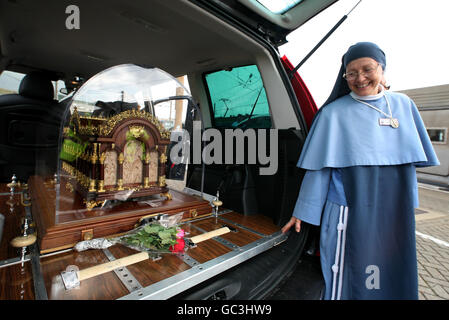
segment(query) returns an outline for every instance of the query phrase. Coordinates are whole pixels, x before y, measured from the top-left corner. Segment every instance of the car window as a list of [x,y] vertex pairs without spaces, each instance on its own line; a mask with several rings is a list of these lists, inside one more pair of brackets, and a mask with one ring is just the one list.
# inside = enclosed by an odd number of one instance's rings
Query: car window
[[282,14],[288,11],[295,6],[301,2],[303,1],[301,0],[279,0],[275,1],[267,0],[256,0],[265,7],[272,12],[276,14]]
[[221,128],[271,128],[271,118],[269,110],[269,106],[260,73],[256,65],[250,65],[248,66],[236,67],[229,70],[221,70],[206,74],[205,79],[208,89],[214,127]]
[[[25,76],[25,74],[5,70],[1,73],[0,78],[0,95],[9,94],[18,94],[20,84],[22,80]],[[61,89],[64,89],[66,87],[64,81],[59,80],[57,81],[52,81],[53,86],[57,95],[57,100],[59,101],[65,98],[67,95],[61,92]]]
[[[187,106],[188,100],[170,100],[158,104],[153,109],[154,114],[161,122],[165,129],[171,131],[175,129],[175,127],[182,127],[182,123],[184,123],[186,118]],[[162,83],[158,85],[155,85],[152,91],[152,98],[155,100],[161,99],[168,96],[180,96],[191,93],[188,81],[188,77],[185,75],[177,78],[177,80],[184,86],[186,90],[181,86],[174,82]]]
[[447,128],[427,128],[427,131],[432,142],[437,143],[443,144],[446,143],[446,138]]
[[0,75],[0,95],[9,94],[17,94],[20,84],[21,81],[25,75],[20,73],[9,71],[3,71]]
[[53,85],[54,89],[55,87],[55,91],[57,94],[56,98],[59,102],[60,101],[67,97],[68,95],[64,93],[64,89],[66,88],[65,82],[61,80],[57,80],[59,81],[52,81]]

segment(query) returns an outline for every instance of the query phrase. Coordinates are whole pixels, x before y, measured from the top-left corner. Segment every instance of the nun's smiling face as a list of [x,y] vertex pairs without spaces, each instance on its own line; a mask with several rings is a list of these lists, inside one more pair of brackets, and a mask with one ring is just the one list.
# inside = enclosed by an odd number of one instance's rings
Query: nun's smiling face
[[380,92],[380,88],[379,86],[383,77],[383,70],[379,63],[373,59],[368,57],[364,57],[352,61],[347,65],[346,70],[345,77],[347,81],[349,88],[356,94],[360,96],[374,95]]

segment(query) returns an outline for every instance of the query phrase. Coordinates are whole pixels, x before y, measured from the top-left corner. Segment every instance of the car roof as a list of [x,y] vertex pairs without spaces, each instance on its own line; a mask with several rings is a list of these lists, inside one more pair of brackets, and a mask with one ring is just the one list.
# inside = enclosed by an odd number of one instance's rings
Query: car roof
[[28,0],[18,1],[0,0],[0,47],[2,58],[2,64],[10,66],[9,70],[23,72],[33,69],[45,70],[55,74],[60,73],[59,78],[67,78],[77,75],[87,78],[111,66],[124,63],[132,63],[148,67],[156,66],[176,76],[207,69],[220,68],[232,65],[240,65],[251,62],[258,49],[248,37],[231,28],[208,12],[200,9],[190,2],[179,0],[164,1],[152,0],[136,0],[132,1],[116,0],[77,1],[76,5],[79,9],[79,29],[67,29],[66,22],[71,16],[65,11],[73,2],[64,0],[56,1],[47,0],[39,1]]

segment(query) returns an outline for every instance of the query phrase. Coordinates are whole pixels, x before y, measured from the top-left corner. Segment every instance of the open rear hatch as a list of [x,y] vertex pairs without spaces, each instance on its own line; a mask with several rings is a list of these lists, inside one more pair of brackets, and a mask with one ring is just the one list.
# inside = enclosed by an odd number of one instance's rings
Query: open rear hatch
[[[292,212],[288,209],[298,192],[300,173],[295,166],[300,150],[300,140],[295,130],[279,129],[281,167],[277,175],[265,181],[279,196],[271,216],[264,214],[247,215],[224,204],[217,213],[212,204],[215,196],[188,189],[175,190],[166,184],[168,147],[170,143],[165,125],[153,118],[158,113],[157,104],[162,105],[175,96],[173,93],[160,97],[117,83],[118,74],[114,74],[108,81],[85,82],[101,86],[113,85],[105,91],[94,86],[94,94],[81,88],[68,104],[66,112],[62,117],[56,173],[39,172],[29,180],[27,186],[14,183],[0,186],[0,212],[6,212],[0,252],[0,279],[12,279],[1,282],[0,299],[148,299],[221,297],[226,298],[261,298],[280,281],[298,260],[308,234],[308,226],[304,226],[300,234],[291,233],[288,238],[280,232],[280,227]],[[63,274],[77,275],[75,266],[81,271],[107,264],[140,253],[121,244],[115,244],[109,248],[77,252],[72,249],[77,242],[100,237],[115,237],[137,227],[143,218],[158,219],[165,215],[181,214],[182,218],[181,227],[192,237],[226,227],[230,231],[189,247],[185,252],[153,254],[141,261],[81,280],[78,287],[68,289],[63,280]],[[255,33],[277,46],[285,42],[286,35],[336,1],[299,1],[280,10],[269,7],[270,2],[248,1],[211,1],[193,0],[192,2]],[[148,76],[158,85],[174,79],[158,71],[154,77]],[[130,83],[137,84],[146,79],[139,73]],[[193,101],[188,93],[181,97],[190,105]],[[132,171],[139,174],[137,180],[125,174]],[[136,171],[132,169],[137,157],[140,162]],[[178,82],[171,90],[181,87]],[[9,245],[15,238],[15,247]],[[147,197],[144,202],[138,199]],[[244,167],[246,173],[250,168]]]
[[316,0],[312,1],[304,0],[289,0],[281,1],[259,0],[217,0],[207,1],[196,0],[193,1],[205,7],[212,8],[230,16],[234,19],[252,30],[264,38],[270,41],[273,45],[278,46],[285,43],[287,35],[324,10],[339,0]]

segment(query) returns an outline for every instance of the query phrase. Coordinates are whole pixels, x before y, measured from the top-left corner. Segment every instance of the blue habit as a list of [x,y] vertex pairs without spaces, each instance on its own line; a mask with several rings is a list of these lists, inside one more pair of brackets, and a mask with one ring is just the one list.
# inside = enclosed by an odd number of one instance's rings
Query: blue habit
[[[403,94],[391,92],[384,92],[391,106],[393,116],[399,120],[400,126],[396,129],[386,126],[378,126],[378,118],[386,118],[378,112],[356,101],[348,94],[323,107],[317,114],[305,143],[297,166],[309,170],[318,170],[328,166],[337,168],[360,165],[394,165],[414,162],[416,166],[424,166],[439,165],[439,163],[416,105],[410,98]],[[380,98],[366,101],[388,114],[386,101],[382,94]]]
[[379,125],[378,119],[383,116],[377,111],[362,104],[349,95],[345,95],[322,108],[315,119],[297,165],[307,170],[300,191],[293,215],[302,221],[321,226],[320,247],[321,264],[326,286],[324,299],[418,299],[414,209],[418,204],[418,197],[415,167],[439,165],[429,137],[415,104],[404,94],[388,92],[373,98],[367,102],[388,114],[388,109],[384,94],[390,103],[393,116],[399,120],[400,128]]
[[413,190],[415,183],[415,168],[411,163],[397,166],[350,167],[343,170],[342,176],[349,209],[346,233],[346,253],[343,277],[345,278],[341,299],[418,299],[418,281],[415,236],[415,226],[413,202]]

